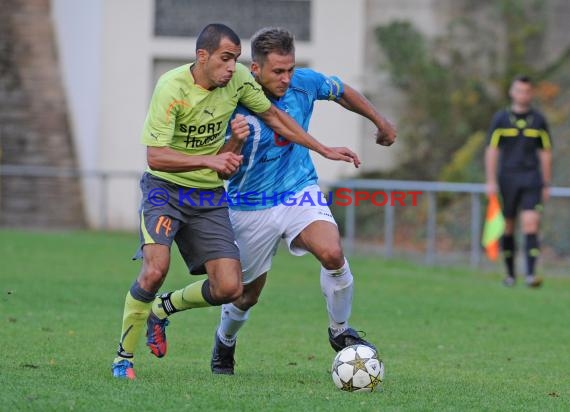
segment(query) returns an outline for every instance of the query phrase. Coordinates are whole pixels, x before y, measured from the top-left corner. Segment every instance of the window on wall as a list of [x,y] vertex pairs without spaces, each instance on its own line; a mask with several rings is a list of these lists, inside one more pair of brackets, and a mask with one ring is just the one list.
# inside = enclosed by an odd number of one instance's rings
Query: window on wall
[[154,31],[156,36],[170,36],[195,37],[206,24],[213,22],[223,23],[232,28],[241,38],[248,39],[258,29],[265,26],[279,26],[290,30],[295,36],[297,40],[310,41],[311,0],[241,0],[237,1],[219,0],[155,0],[155,20]]

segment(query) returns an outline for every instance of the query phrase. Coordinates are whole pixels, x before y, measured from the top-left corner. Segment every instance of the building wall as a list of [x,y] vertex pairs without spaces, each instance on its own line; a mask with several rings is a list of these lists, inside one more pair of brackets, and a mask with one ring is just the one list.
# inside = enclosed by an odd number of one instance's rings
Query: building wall
[[[376,107],[394,123],[398,124],[399,114],[406,110],[406,102],[400,91],[394,88],[391,84],[388,71],[385,69],[386,61],[376,40],[375,31],[376,27],[388,24],[395,20],[409,21],[421,32],[429,37],[434,37],[442,34],[448,22],[450,0],[367,0],[365,7],[365,25],[364,42],[366,49],[366,62],[363,66],[363,82],[366,86],[365,91]],[[395,144],[389,148],[380,148],[376,145],[372,136],[375,130],[368,122],[362,121],[365,137],[361,143],[361,151],[363,155],[363,171],[387,170],[397,167],[397,163],[400,147],[397,140]]]
[[[2,3],[0,17],[0,165],[34,168],[52,167],[73,169],[77,166],[74,143],[71,138],[67,104],[63,86],[57,44],[50,16],[50,0],[7,0]],[[85,224],[79,186],[76,179],[61,176],[56,178],[17,175],[19,176],[2,176],[0,183],[0,225],[5,226],[38,228],[53,227],[81,227]]]

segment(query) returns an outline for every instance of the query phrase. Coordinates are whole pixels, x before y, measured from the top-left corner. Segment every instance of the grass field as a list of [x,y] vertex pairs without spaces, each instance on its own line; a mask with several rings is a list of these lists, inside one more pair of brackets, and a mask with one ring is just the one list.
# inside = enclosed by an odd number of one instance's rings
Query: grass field
[[[236,376],[212,376],[209,370],[211,344],[219,313],[217,308],[199,309],[173,315],[168,332],[170,346],[167,358],[153,359],[141,340],[136,366],[137,378],[133,383],[111,379],[110,367],[119,335],[123,298],[140,266],[129,259],[137,245],[136,235],[95,233],[34,233],[0,230],[1,333],[0,410],[169,411],[193,410],[208,411],[296,410],[301,411],[449,410],[454,411],[539,411],[570,410],[570,277],[547,278],[544,288],[530,291],[521,285],[509,290],[500,286],[498,274],[480,273],[464,268],[425,267],[408,262],[356,257],[350,261],[356,280],[352,323],[378,345],[387,370],[382,391],[369,394],[346,394],[335,388],[328,373],[334,354],[327,341],[327,319],[318,279],[318,265],[311,257],[294,258],[280,252],[261,300],[239,336]],[[180,288],[190,280],[177,254],[165,288]]]

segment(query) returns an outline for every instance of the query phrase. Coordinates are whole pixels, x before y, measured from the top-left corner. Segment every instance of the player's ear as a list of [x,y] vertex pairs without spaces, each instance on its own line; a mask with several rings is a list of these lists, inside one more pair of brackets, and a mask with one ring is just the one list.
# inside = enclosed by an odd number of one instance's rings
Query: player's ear
[[198,49],[196,58],[198,62],[202,64],[207,62],[209,55],[208,51],[204,49]]
[[511,99],[513,99],[513,85],[511,84],[507,92],[508,97]]
[[251,67],[251,71],[255,76],[259,76],[260,70],[261,72],[261,68],[258,62],[253,61],[251,64],[250,69]]

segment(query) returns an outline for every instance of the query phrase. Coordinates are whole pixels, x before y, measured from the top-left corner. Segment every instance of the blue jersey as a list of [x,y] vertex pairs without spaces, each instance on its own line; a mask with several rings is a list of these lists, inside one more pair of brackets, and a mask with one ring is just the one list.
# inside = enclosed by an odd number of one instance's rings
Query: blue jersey
[[[290,142],[277,134],[258,117],[243,106],[239,105],[233,115],[240,114],[245,115],[250,127],[250,133],[242,149],[243,163],[238,172],[231,177],[228,187],[229,207],[238,210],[256,210],[268,208],[287,202],[293,194],[317,182],[317,174],[307,148]],[[295,70],[286,94],[279,99],[271,99],[276,106],[290,115],[307,132],[316,100],[335,100],[341,97],[344,91],[342,82],[336,77],[328,77],[311,69],[301,68]]]

